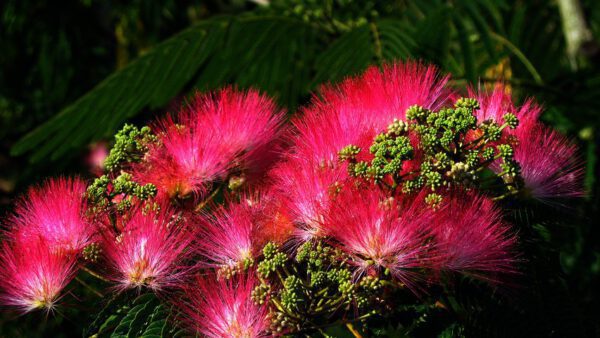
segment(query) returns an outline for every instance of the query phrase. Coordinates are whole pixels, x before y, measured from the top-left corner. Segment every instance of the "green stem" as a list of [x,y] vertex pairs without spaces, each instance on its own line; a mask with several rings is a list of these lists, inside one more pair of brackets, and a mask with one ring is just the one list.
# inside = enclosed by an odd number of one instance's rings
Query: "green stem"
[[490,32],[490,36],[497,41],[502,44],[507,48],[520,60],[530,73],[534,79],[537,84],[543,84],[543,80],[539,73],[527,57],[511,42],[504,37],[494,32]]
[[97,273],[83,265],[80,265],[80,268],[84,271],[88,273],[90,275],[100,280],[109,283],[107,282],[111,282],[109,280],[103,277]]
[[210,196],[203,201],[195,207],[194,211],[197,212],[203,209],[209,202],[213,200],[216,195],[217,195],[221,188],[221,185],[214,189]]
[[74,279],[87,289],[99,297],[103,299],[104,295],[87,283],[78,277],[74,277],[76,278]]

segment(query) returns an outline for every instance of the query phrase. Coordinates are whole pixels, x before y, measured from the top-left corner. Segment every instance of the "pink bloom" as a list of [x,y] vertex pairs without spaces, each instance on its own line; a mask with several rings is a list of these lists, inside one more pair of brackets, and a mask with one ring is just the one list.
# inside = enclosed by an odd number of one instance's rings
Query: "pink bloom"
[[229,88],[211,94],[203,95],[197,94],[191,101],[178,115],[176,119],[167,118],[156,124],[156,132],[159,136],[159,145],[152,146],[145,162],[135,167],[135,175],[138,180],[155,184],[158,188],[160,196],[170,198],[177,197],[200,196],[207,192],[213,181],[225,179],[231,171],[252,177],[260,176],[274,160],[276,156],[275,141],[279,134],[283,116],[277,109],[273,101],[255,91],[240,92]]
[[248,264],[252,263],[256,253],[260,248],[256,247],[253,236],[256,230],[257,225],[249,206],[244,203],[232,203],[226,208],[222,206],[215,211],[213,215],[207,215],[203,223],[199,232],[200,239],[198,242],[198,249],[202,257],[209,260],[209,265],[221,268],[237,269],[243,268]]
[[33,236],[28,238],[23,237],[6,239],[0,246],[0,273],[2,277],[0,301],[4,305],[14,307],[23,312],[28,312],[37,309],[45,309],[49,311],[53,309],[57,301],[61,298],[60,293],[75,275],[76,263],[75,257],[53,248],[42,238]]
[[[226,88],[215,93],[204,96],[197,96],[189,108],[195,116],[196,128],[206,128],[207,124],[216,130],[222,138],[221,151],[228,153],[235,154],[237,169],[250,175],[257,175],[262,173],[277,159],[277,138],[281,133],[284,114],[279,110],[273,100],[255,90],[250,90],[242,92]],[[201,121],[202,117],[206,117],[206,121]]]
[[109,153],[109,151],[106,142],[97,142],[90,146],[89,152],[86,159],[86,163],[92,173],[97,176],[101,176],[104,170],[104,164],[105,160]]
[[261,194],[258,201],[254,200],[250,203],[257,205],[252,207],[252,211],[255,216],[254,218],[258,229],[253,236],[257,248],[262,248],[267,242],[274,242],[278,244],[284,244],[294,235],[295,228],[288,210],[285,206],[280,196],[274,188],[270,186],[269,190]]
[[578,147],[571,140],[555,131],[539,123],[527,129],[518,129],[515,133],[518,139],[518,143],[515,147],[515,160],[521,165],[521,172],[527,193],[534,198],[542,201],[549,202],[554,198],[582,197],[583,193],[583,178],[584,170],[582,162],[578,155]]
[[388,64],[381,70],[376,66],[371,67],[362,75],[347,79],[335,86],[324,86],[321,90],[321,98],[315,97],[311,106],[305,110],[303,117],[294,123],[298,131],[298,135],[295,146],[298,154],[319,161],[336,162],[338,151],[349,144],[356,144],[365,139],[365,132],[369,135],[367,141],[371,141],[375,134],[382,131],[396,119],[405,120],[405,112],[411,106],[416,104],[432,109],[437,109],[447,102],[453,93],[445,87],[449,76],[440,76],[436,68],[412,62]]
[[[516,129],[526,129],[536,122],[541,114],[542,110],[540,106],[536,104],[533,100],[527,100],[521,107],[516,107],[506,87],[502,84],[497,84],[491,92],[487,92],[481,88],[476,92],[473,88],[469,88],[469,96],[477,99],[480,105],[480,109],[474,112],[479,122],[491,120],[501,125],[504,123],[503,116],[507,113],[513,113],[519,120],[519,125]],[[510,132],[510,128],[506,128],[506,132]]]
[[180,117],[181,121],[177,122],[167,118],[158,123],[157,131],[160,141],[159,145],[153,145],[148,152],[146,161],[134,166],[134,176],[137,180],[147,183],[153,183],[158,189],[159,199],[181,198],[181,199],[191,196],[197,197],[205,194],[213,182],[224,177],[230,168],[233,154],[221,152],[220,146],[222,139],[216,131],[208,127],[198,129],[187,124],[192,121],[192,117],[182,113]]
[[273,174],[278,193],[296,228],[294,236],[299,243],[323,236],[322,223],[330,205],[331,197],[346,179],[347,173],[345,166],[334,167],[320,166],[312,161],[290,156],[286,162],[282,163],[275,168]]
[[510,228],[503,223],[499,210],[489,198],[470,193],[457,194],[445,197],[446,203],[442,209],[437,211],[433,223],[433,232],[436,244],[442,258],[440,266],[444,269],[469,274],[478,278],[493,280],[495,274],[515,271],[514,265],[516,258],[514,251],[517,239],[510,233]]
[[346,190],[337,197],[324,224],[328,234],[337,242],[340,249],[344,251],[352,257],[352,262],[357,265],[358,273],[374,269],[378,271],[387,270],[395,277],[410,287],[414,287],[416,275],[412,270],[426,266],[429,247],[425,242],[426,231],[431,220],[430,210],[421,202],[421,198],[406,200],[399,200],[392,198],[386,198],[383,193],[374,188],[367,190]]
[[185,290],[186,299],[179,305],[190,325],[199,333],[207,337],[216,338],[244,338],[265,337],[269,336],[267,332],[269,325],[266,306],[256,305],[250,295],[257,284],[254,275],[243,276],[239,275],[228,280],[217,279],[212,275],[210,280],[198,278],[194,284]]
[[85,214],[87,207],[87,201],[85,196],[86,184],[81,179],[60,178],[49,180],[40,187],[31,188],[26,196],[17,203],[15,217],[11,220],[22,236],[43,237],[54,250],[63,250],[69,252],[79,253],[91,240],[95,231],[94,227],[87,221]]
[[144,286],[155,290],[159,290],[177,284],[190,269],[183,266],[190,253],[189,247],[193,239],[193,235],[186,227],[182,219],[167,207],[161,207],[160,211],[137,209],[117,221],[120,229],[120,233],[115,232],[109,224],[103,234],[103,250],[108,261],[110,272],[108,278],[120,284],[120,288],[138,288]]

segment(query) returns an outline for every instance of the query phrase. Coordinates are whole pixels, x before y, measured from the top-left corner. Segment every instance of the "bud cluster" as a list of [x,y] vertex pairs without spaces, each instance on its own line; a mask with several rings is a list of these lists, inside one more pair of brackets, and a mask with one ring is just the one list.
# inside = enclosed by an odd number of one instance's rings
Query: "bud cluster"
[[[514,159],[514,151],[511,138],[503,137],[503,131],[506,127],[513,129],[518,126],[518,118],[512,113],[504,113],[502,126],[493,120],[478,120],[474,111],[480,109],[479,102],[472,98],[459,98],[452,108],[442,108],[435,112],[417,105],[411,106],[406,112],[407,122],[395,119],[388,127],[386,131],[377,135],[368,150],[372,158],[367,161],[358,161],[362,149],[355,145],[348,145],[339,151],[339,160],[348,162],[350,175],[374,181],[379,184],[385,184],[394,190],[398,188],[405,193],[412,193],[426,187],[431,192],[426,201],[432,206],[441,203],[441,195],[435,192],[443,188],[455,186],[484,188],[483,175],[490,173],[489,167],[496,162],[503,170],[492,174],[505,182],[500,195],[515,192],[520,188],[519,165]],[[409,162],[418,162],[419,166],[417,170],[406,172],[403,165]]]

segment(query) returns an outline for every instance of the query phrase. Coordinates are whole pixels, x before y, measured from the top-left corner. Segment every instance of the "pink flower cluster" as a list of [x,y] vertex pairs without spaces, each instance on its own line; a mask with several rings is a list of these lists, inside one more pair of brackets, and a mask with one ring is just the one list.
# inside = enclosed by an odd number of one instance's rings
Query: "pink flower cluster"
[[[275,242],[290,251],[309,241],[320,240],[344,252],[357,276],[387,274],[415,292],[439,281],[443,274],[461,273],[495,283],[518,270],[517,232],[505,221],[501,207],[491,197],[470,188],[439,190],[445,200],[435,209],[425,203],[425,193],[390,193],[377,184],[363,182],[348,174],[348,164],[338,160],[338,151],[350,144],[366,147],[395,119],[404,121],[406,109],[415,104],[434,110],[451,104],[458,94],[447,86],[448,79],[431,66],[410,62],[370,68],[363,75],[324,87],[291,123],[289,129],[283,126],[284,115],[269,98],[253,90],[239,91],[229,88],[209,94],[198,94],[178,113],[155,122],[152,128],[159,141],[151,145],[142,160],[127,167],[136,182],[155,185],[158,192],[153,203],[137,203],[125,212],[92,208],[85,195],[86,185],[81,179],[55,179],[29,191],[16,205],[15,214],[9,218],[0,250],[1,304],[26,312],[38,308],[52,309],[81,266],[99,271],[98,275],[116,285],[116,290],[147,288],[157,292],[181,290],[175,300],[192,330],[210,337],[265,337],[269,328],[268,304],[256,305],[250,298],[257,281],[253,266],[266,242]],[[480,102],[477,119],[498,121],[509,111],[521,120],[517,128],[503,130],[502,138],[513,143],[525,188],[519,197],[550,203],[582,195],[582,165],[577,156],[577,147],[572,141],[538,121],[542,109],[531,100],[518,107],[500,84],[492,91],[470,89],[469,94]],[[212,198],[234,182],[244,187],[227,193],[221,206]],[[401,170],[409,172],[419,164],[418,156],[404,163]],[[96,247],[99,258],[91,262],[82,253]],[[500,166],[491,165],[492,170],[501,171]]]

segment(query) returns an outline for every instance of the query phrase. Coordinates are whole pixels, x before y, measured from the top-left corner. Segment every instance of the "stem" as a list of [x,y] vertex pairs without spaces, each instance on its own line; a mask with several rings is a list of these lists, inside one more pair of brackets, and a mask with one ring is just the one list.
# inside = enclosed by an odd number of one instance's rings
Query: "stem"
[[369,24],[369,27],[372,33],[374,41],[375,51],[374,51],[379,63],[383,62],[382,47],[379,32],[375,23],[373,23],[373,22]]
[[531,62],[527,58],[514,44],[502,36],[497,34],[493,32],[490,32],[490,36],[494,39],[502,44],[510,50],[523,64],[531,74],[537,84],[543,84],[543,81],[539,73],[535,68]]
[[197,212],[204,208],[209,202],[213,200],[216,195],[217,195],[221,188],[221,185],[214,189],[210,196],[203,201],[195,207],[194,211]]
[[81,284],[83,286],[99,297],[103,299],[104,295],[87,283],[78,277],[75,277],[75,280]]
[[100,280],[109,283],[107,282],[111,282],[107,279],[83,265],[80,265],[80,268],[92,276]]
[[354,327],[352,323],[349,322],[345,324],[348,329],[354,336],[354,337],[359,338],[363,338],[363,337]]
[[495,197],[492,198],[493,201],[496,201],[501,200],[508,197],[512,196],[517,195],[518,191],[516,189],[515,191],[511,191],[499,196]]

